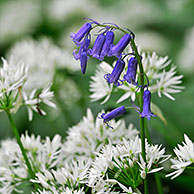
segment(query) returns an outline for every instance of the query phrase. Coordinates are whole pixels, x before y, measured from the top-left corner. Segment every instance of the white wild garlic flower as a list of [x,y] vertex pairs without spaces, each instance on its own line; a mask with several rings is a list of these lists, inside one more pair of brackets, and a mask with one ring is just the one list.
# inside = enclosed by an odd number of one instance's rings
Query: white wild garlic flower
[[[169,66],[171,62],[168,58],[168,56],[164,57],[160,57],[154,52],[151,54],[142,52],[141,57],[142,55],[142,62],[144,69],[144,71],[147,76],[149,80],[149,89],[152,93],[157,92],[159,97],[163,95],[172,100],[176,99],[170,94],[179,93],[185,87],[179,86],[182,82],[183,75],[176,76],[176,68],[172,65],[169,71],[164,69]],[[103,103],[107,102],[115,88],[112,84],[108,84],[104,78],[104,75],[111,72],[113,68],[108,63],[102,62],[99,66],[94,76],[91,77],[90,90],[92,94],[90,95],[91,101],[95,101],[104,99]],[[138,88],[137,86],[125,82],[122,86],[116,87],[116,89],[126,92],[116,101],[119,103],[125,100],[130,97],[134,101],[136,97],[135,94]],[[127,67],[128,60],[129,59],[125,58],[125,63],[126,63],[125,67]],[[121,75],[120,79],[123,80],[124,71]],[[140,73],[137,70],[137,75]],[[114,65],[116,63],[113,63],[113,67]]]
[[[28,178],[28,170],[17,142],[13,139],[14,140],[5,140],[1,142],[0,153],[1,160],[0,161],[0,193],[4,193],[11,194],[13,190],[19,193],[22,191],[18,190],[18,186],[23,183],[24,179]],[[33,169],[35,172],[44,170],[49,172],[51,169],[56,168],[63,164],[61,154],[62,144],[60,135],[55,135],[52,140],[47,136],[45,140],[41,140],[40,136],[35,137],[34,135],[29,136],[27,133],[24,135],[22,135],[21,140],[24,146],[29,160],[32,165]],[[40,175],[42,181],[45,179]],[[49,173],[45,174],[49,177]]]
[[172,159],[171,160],[172,163],[171,168],[175,170],[175,171],[165,176],[169,177],[170,175],[172,180],[173,179],[177,177],[181,174],[182,174],[185,169],[189,166],[194,163],[194,142],[191,141],[185,133],[184,135],[184,142],[182,142],[183,145],[178,144],[177,147],[175,147],[174,151],[176,155],[176,158]]
[[64,148],[63,152],[66,157],[74,157],[83,156],[83,155],[93,159],[95,152],[99,152],[102,147],[110,141],[114,144],[119,144],[117,143],[122,142],[122,138],[125,137],[125,139],[133,139],[139,132],[134,128],[133,124],[130,124],[127,129],[125,122],[123,121],[125,120],[120,120],[117,122],[114,120],[110,121],[110,125],[114,128],[112,129],[103,124],[103,121],[97,117],[95,119],[90,109],[88,109],[86,115],[79,123],[68,130],[68,134],[66,138],[66,142],[64,144]]
[[[81,184],[86,184],[87,182],[87,174],[88,170],[91,166],[93,160],[82,157],[84,158],[79,158],[79,160],[74,160],[67,162],[66,161],[62,163],[61,164],[62,167],[57,168],[56,170],[52,169],[48,170],[49,169],[41,169],[36,175],[35,179],[31,179],[31,182],[39,183],[43,187],[44,191],[51,191],[54,193],[65,193],[67,187],[71,188],[75,190],[78,188],[80,188]],[[82,189],[80,191],[84,189],[82,187]]]
[[53,82],[53,79],[57,68],[65,68],[71,71],[75,71],[79,69],[79,66],[76,65],[73,56],[65,50],[59,47],[52,43],[49,39],[45,37],[39,40],[27,39],[16,43],[9,51],[7,55],[8,59],[9,58],[14,55],[15,61],[19,61],[22,60],[27,65],[28,69],[28,81],[25,85],[24,88],[26,93],[28,94],[34,89],[44,88],[47,84]]
[[27,68],[24,64],[23,62],[14,63],[13,58],[11,58],[9,62],[2,58],[3,64],[2,68],[1,66],[0,69],[0,111],[9,110],[15,113],[22,103],[22,94],[21,92],[24,85],[27,79],[28,74],[27,73]]
[[51,90],[50,92],[51,84],[46,85],[46,87],[42,88],[36,88],[32,90],[30,95],[28,96],[25,90],[25,83],[29,81],[28,78],[28,68],[23,64],[25,63],[21,62],[15,63],[13,57],[12,57],[9,62],[2,58],[3,64],[3,65],[0,69],[0,103],[1,101],[0,110],[2,111],[8,109],[15,114],[21,105],[26,105],[28,110],[29,116],[29,120],[32,120],[33,112],[31,111],[35,111],[43,115],[47,113],[40,109],[40,103],[43,103],[50,107],[54,108],[57,106],[51,101],[54,95],[54,94]]
[[[110,177],[116,181],[120,182],[120,186],[123,190],[122,186],[124,183],[126,184],[125,180],[122,181],[123,177],[127,176],[129,177],[127,185],[129,188],[132,187],[136,188],[145,178],[147,174],[156,172],[161,170],[164,167],[158,167],[158,165],[162,163],[168,159],[170,155],[165,155],[165,150],[160,148],[162,146],[155,145],[151,145],[146,142],[146,161],[143,161],[141,154],[141,139],[137,136],[134,140],[130,139],[131,140],[124,140],[120,143],[114,146],[111,143],[105,146],[97,155],[89,171],[88,176],[88,182],[89,186],[93,188],[94,190],[98,190],[99,186],[101,182],[106,181],[110,184],[111,182],[108,177]],[[129,181],[135,176],[136,177],[134,181]],[[132,170],[128,171],[129,167]]]

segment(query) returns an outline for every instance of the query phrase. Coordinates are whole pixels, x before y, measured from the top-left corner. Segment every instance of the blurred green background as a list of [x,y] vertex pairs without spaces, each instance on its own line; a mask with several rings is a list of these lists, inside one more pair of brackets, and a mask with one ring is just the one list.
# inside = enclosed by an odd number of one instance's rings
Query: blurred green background
[[[83,17],[91,18],[100,22],[112,22],[131,29],[136,35],[136,41],[142,50],[151,52],[156,51],[158,55],[163,56],[167,55],[177,67],[178,73],[184,75],[182,86],[186,88],[179,94],[175,94],[176,101],[171,101],[165,97],[159,98],[155,93],[153,96],[153,102],[157,104],[161,109],[167,121],[167,126],[158,119],[160,118],[153,119],[148,123],[150,132],[154,143],[162,143],[168,150],[172,150],[176,144],[182,142],[184,132],[194,141],[194,115],[193,111],[194,107],[194,6],[194,0],[141,0],[137,1],[127,0],[53,0],[0,0],[0,56],[5,57],[11,48],[17,43],[27,38],[31,38],[38,41],[43,37],[48,37],[54,45],[71,53],[75,47],[69,36],[69,32],[76,32],[84,22]],[[69,71],[68,68],[61,67],[56,70],[53,81],[53,89],[55,93],[55,102],[57,105],[57,110],[45,107],[48,114],[44,117],[34,113],[33,122],[29,122],[26,109],[23,106],[14,117],[20,133],[24,133],[26,130],[30,133],[40,134],[42,137],[49,136],[51,137],[58,133],[65,137],[68,128],[79,122],[85,113],[87,108],[90,107],[96,116],[101,109],[107,110],[115,107],[116,94],[112,96],[109,102],[104,105],[100,105],[100,102],[91,103],[89,97],[89,86],[90,78],[94,73],[99,61],[91,58],[88,63],[87,73],[83,76],[80,71]],[[194,193],[194,181],[186,175],[173,181],[169,181],[169,179],[163,179],[164,184],[164,190],[168,193],[175,193],[176,188],[179,188],[179,193]],[[8,121],[4,113],[0,113],[0,138],[4,139],[9,137],[13,137]],[[126,123],[133,122],[138,129],[138,118],[136,113],[132,112],[125,116]],[[73,84],[74,90],[69,89]]]

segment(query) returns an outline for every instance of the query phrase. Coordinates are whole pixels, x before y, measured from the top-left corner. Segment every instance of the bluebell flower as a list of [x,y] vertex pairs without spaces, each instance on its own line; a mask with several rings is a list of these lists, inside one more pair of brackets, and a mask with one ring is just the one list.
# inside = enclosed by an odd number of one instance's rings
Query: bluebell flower
[[104,58],[107,54],[109,57],[109,51],[112,44],[113,46],[114,36],[114,32],[110,31],[109,30],[106,34],[106,38],[101,52],[101,58]]
[[113,83],[117,86],[119,86],[123,84],[122,80],[119,79],[120,76],[125,66],[125,62],[122,60],[118,59],[115,65],[111,74],[105,74],[104,77],[107,81],[107,82],[111,84],[112,83]]
[[86,52],[84,51],[82,52],[81,53],[80,58],[81,70],[84,75],[86,70],[87,64],[87,62],[89,57],[88,57]]
[[108,125],[108,122],[113,119],[120,116],[124,115],[126,111],[124,106],[121,106],[117,108],[106,114],[104,113],[101,114],[100,118],[102,118],[104,123],[107,124],[108,127],[112,128],[112,127]]
[[150,107],[151,99],[151,92],[147,90],[145,90],[143,96],[143,110],[141,114],[140,109],[140,108],[134,104],[132,100],[131,101],[132,104],[135,109],[140,115],[140,117],[145,117],[149,120],[150,120],[152,115],[152,117],[156,117],[156,115],[154,115],[151,111]]
[[82,42],[82,43],[80,47],[79,52],[77,49],[73,51],[74,58],[77,60],[79,59],[80,60],[81,68],[82,73],[85,74],[87,63],[87,62],[89,58],[87,55],[89,52],[88,48],[90,44],[90,39],[89,39],[86,37]]
[[99,34],[101,35],[98,35],[96,39],[93,47],[91,51],[90,50],[90,55],[94,57],[95,58],[100,59],[98,60],[102,60],[104,59],[100,56],[101,54],[102,49],[106,38],[104,34]]
[[90,23],[85,23],[79,30],[77,33],[70,33],[70,36],[75,43],[79,46],[80,42],[89,31],[91,30],[92,26]]
[[136,58],[135,57],[131,57],[128,63],[128,68],[126,73],[123,77],[125,82],[126,81],[129,83],[133,83],[131,84],[137,85],[138,83],[136,81],[136,77],[137,67],[138,63]]
[[117,44],[111,47],[109,55],[112,56],[116,56],[117,58],[121,58],[121,55],[123,51],[129,43],[131,39],[131,38],[130,34],[125,34],[119,41]]
[[145,90],[143,96],[143,110],[141,114],[140,112],[140,117],[146,117],[149,121],[151,118],[151,116],[156,117],[156,115],[154,115],[151,111],[150,107],[151,99],[151,92],[147,90]]

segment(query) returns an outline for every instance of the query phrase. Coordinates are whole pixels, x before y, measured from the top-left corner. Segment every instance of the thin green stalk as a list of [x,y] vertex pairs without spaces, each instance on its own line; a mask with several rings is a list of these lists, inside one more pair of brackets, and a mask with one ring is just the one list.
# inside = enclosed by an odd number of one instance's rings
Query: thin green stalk
[[22,143],[17,129],[13,119],[12,116],[9,111],[6,111],[10,124],[12,128],[12,130],[16,138],[18,144],[20,148],[24,159],[28,169],[29,173],[32,179],[33,177],[34,179],[35,175],[33,171],[30,163],[26,154],[25,148],[24,147]]
[[151,139],[149,132],[148,127],[146,123],[146,120],[144,120],[145,130],[146,137],[148,141],[149,144],[152,144]]
[[163,191],[163,189],[161,179],[158,173],[156,173],[154,174],[157,187],[158,194],[164,194]]
[[189,166],[185,168],[190,169],[194,170],[194,167],[189,167]]
[[147,179],[145,179],[144,182],[144,193],[146,194],[150,193],[148,191],[148,186]]
[[[140,85],[144,86],[144,74],[143,65],[139,54],[137,50],[137,48],[135,44],[134,39],[131,39],[131,45],[134,52],[139,65],[140,75]],[[144,160],[145,161],[146,161],[145,144],[145,130],[144,117],[140,117],[140,130],[141,142],[142,156]],[[140,104],[140,112],[144,111],[143,110],[143,97],[144,89],[142,86],[140,89],[140,96],[139,100]],[[148,190],[147,178],[146,180],[145,178],[144,183],[144,193],[147,194],[149,193]]]
[[[158,194],[164,194],[163,191],[163,189],[161,179],[158,173],[155,173],[154,175],[156,183]],[[146,120],[144,121],[145,127],[145,131],[147,139],[149,144],[152,144],[151,138],[148,130],[148,126],[146,124]]]

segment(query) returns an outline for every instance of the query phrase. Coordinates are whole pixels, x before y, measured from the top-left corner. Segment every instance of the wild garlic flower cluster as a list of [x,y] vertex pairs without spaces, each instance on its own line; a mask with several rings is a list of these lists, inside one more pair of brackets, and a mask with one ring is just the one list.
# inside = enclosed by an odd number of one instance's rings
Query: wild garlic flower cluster
[[2,58],[3,64],[3,65],[0,69],[0,110],[3,111],[7,111],[15,113],[21,105],[26,105],[28,109],[29,116],[29,120],[32,120],[33,112],[34,111],[38,112],[39,114],[43,115],[47,114],[40,108],[40,104],[43,103],[49,106],[54,108],[55,104],[51,101],[54,95],[52,91],[50,91],[51,85],[51,84],[47,85],[43,88],[36,88],[32,91],[30,95],[27,95],[27,94],[24,88],[25,83],[28,82],[28,66],[27,66],[22,62],[15,62],[13,57],[11,57],[9,62]]
[[[104,126],[102,120],[94,117],[88,108],[87,114],[80,123],[70,129],[66,139],[63,143],[61,136],[55,135],[52,140],[48,137],[41,139],[40,136],[28,135],[29,134],[22,135],[21,140],[26,151],[27,156],[35,173],[35,178],[29,177],[28,170],[19,147],[14,139],[5,140],[1,142],[0,153],[1,160],[0,163],[0,192],[10,194],[14,191],[21,192],[20,187],[24,180],[38,185],[38,190],[30,192],[33,194],[60,194],[64,193],[75,194],[83,194],[87,193],[98,194],[105,193],[109,194],[130,193],[138,193],[138,187],[147,174],[156,172],[164,168],[157,166],[167,160],[169,156],[165,154],[165,149],[158,145],[151,145],[146,142],[146,161],[144,161],[141,155],[141,139],[137,136],[138,132],[131,124],[126,128],[125,122],[121,120],[117,122],[113,119],[110,123],[115,129]],[[138,176],[132,176],[133,173]],[[113,188],[116,183],[117,187]]]
[[124,139],[122,140],[124,141],[116,145],[109,144],[103,147],[103,148],[97,155],[89,171],[88,178],[89,176],[89,186],[93,188],[95,191],[99,191],[104,187],[113,188],[113,185],[117,184],[118,187],[124,192],[128,193],[130,191],[126,191],[126,186],[130,190],[133,188],[137,188],[142,182],[146,177],[146,175],[150,173],[154,173],[159,171],[164,168],[157,166],[162,163],[168,159],[170,155],[165,155],[165,149],[158,145],[151,145],[146,142],[146,161],[143,160],[141,153],[141,140],[137,135],[136,138],[128,141]]
[[101,121],[98,117],[95,119],[90,109],[88,109],[86,115],[79,123],[68,130],[68,134],[66,138],[65,145],[63,151],[64,155],[68,158],[79,157],[86,156],[90,158],[94,158],[96,152],[99,152],[103,146],[107,144],[111,141],[111,143],[115,145],[121,142],[123,137],[128,140],[130,139],[134,139],[137,134],[139,133],[137,129],[136,130],[132,123],[127,128],[125,123],[124,120],[119,120],[117,123],[114,119],[110,121],[110,125],[114,127],[114,129],[112,129],[103,124],[102,119]]
[[21,62],[17,64],[14,63],[12,58],[9,63],[3,58],[2,59],[3,65],[0,69],[0,109],[1,111],[10,109],[10,110],[14,111],[14,107],[16,104],[18,98],[19,100],[21,93],[21,89],[25,82],[27,78],[27,67],[25,67],[24,63]]
[[[20,192],[18,188],[23,182],[24,180],[29,181],[28,169],[24,160],[20,149],[16,141],[11,139],[9,140],[5,140],[1,142],[0,155],[1,159],[0,164],[0,193],[12,193],[12,191]],[[40,171],[44,169],[51,169],[55,167],[59,163],[60,159],[60,152],[62,144],[60,135],[56,135],[52,140],[48,137],[43,142],[39,136],[35,137],[34,135],[29,136],[26,132],[26,135],[22,135],[21,140],[24,146],[29,160],[33,167],[33,170],[36,172]]]
[[[171,66],[169,70],[165,70],[171,63],[167,56],[165,57],[159,57],[154,51],[152,54],[144,52],[141,53],[142,58],[142,62],[145,74],[146,74],[149,80],[149,90],[153,93],[157,92],[159,97],[163,95],[167,97],[172,100],[176,99],[170,94],[179,93],[185,87],[179,86],[182,82],[183,75],[176,76],[176,66]],[[136,97],[136,91],[138,90],[138,86],[130,84],[126,81],[122,86],[114,88],[113,86],[108,84],[104,78],[104,74],[106,74],[111,71],[112,71],[113,67],[109,64],[105,62],[101,62],[98,66],[94,76],[91,77],[90,88],[91,93],[90,97],[92,101],[103,100],[101,104],[103,104],[107,102],[115,89],[125,92],[117,101],[117,104],[129,98],[135,101]],[[121,73],[121,77],[125,77],[125,73]],[[138,69],[136,74],[140,74],[139,69]],[[127,63],[128,59],[126,57],[125,62]],[[114,61],[113,66],[116,65]],[[136,80],[135,76],[133,80]]]
[[[78,69],[77,65],[72,61],[74,61],[72,55],[66,51],[52,43],[52,41],[45,37],[39,40],[30,39],[30,38],[18,42],[8,51],[7,58],[9,59],[13,56],[16,61],[18,61],[22,60],[28,67],[28,80],[29,80],[24,86],[25,91],[29,93],[34,89],[37,88],[43,88],[49,83],[53,82],[53,79],[55,75],[56,69],[57,68],[65,68],[71,71],[77,71]],[[36,78],[39,77],[39,79]]]
[[185,133],[184,138],[185,142],[182,142],[183,145],[178,144],[176,148],[174,150],[174,154],[175,152],[176,156],[173,160],[172,158],[171,161],[172,163],[171,168],[175,170],[175,171],[165,176],[167,176],[167,177],[171,176],[171,179],[173,179],[177,177],[181,174],[182,174],[184,170],[193,164],[194,164],[194,141],[193,143]]

